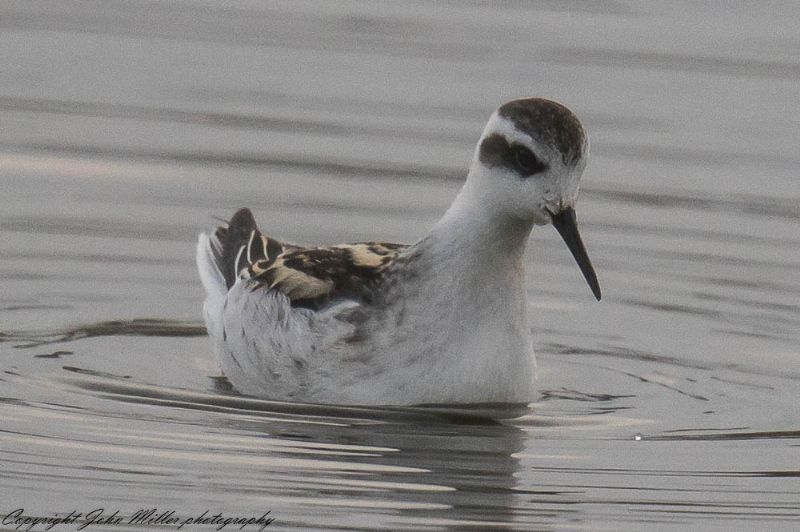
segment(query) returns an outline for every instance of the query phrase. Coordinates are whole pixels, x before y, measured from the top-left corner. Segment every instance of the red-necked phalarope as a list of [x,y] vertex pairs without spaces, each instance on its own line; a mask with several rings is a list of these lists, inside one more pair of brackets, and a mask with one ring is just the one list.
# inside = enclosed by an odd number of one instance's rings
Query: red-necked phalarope
[[225,375],[240,392],[279,400],[362,405],[390,404],[524,402],[533,400],[533,379],[536,365],[528,317],[523,253],[533,225],[553,224],[568,246],[598,301],[601,290],[577,229],[574,209],[588,153],[588,139],[580,122],[566,107],[546,99],[530,98],[507,102],[492,115],[476,148],[466,182],[454,202],[426,237],[411,245],[372,242],[308,248],[282,243],[260,232],[249,209],[239,210],[228,224],[198,238],[197,263],[207,297],[204,307],[205,320]]

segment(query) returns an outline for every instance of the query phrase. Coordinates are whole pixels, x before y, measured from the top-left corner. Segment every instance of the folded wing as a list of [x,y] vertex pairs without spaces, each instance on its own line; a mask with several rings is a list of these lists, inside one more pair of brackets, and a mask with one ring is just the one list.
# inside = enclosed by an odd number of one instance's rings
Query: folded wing
[[375,285],[392,262],[407,246],[402,244],[370,242],[323,247],[304,248],[280,242],[260,232],[249,209],[240,209],[226,226],[217,228],[214,237],[217,245],[212,247],[217,264],[229,288],[239,279],[253,281],[252,290],[265,289],[278,290],[289,298],[293,306],[317,308],[334,298],[342,297],[362,301],[369,301]]

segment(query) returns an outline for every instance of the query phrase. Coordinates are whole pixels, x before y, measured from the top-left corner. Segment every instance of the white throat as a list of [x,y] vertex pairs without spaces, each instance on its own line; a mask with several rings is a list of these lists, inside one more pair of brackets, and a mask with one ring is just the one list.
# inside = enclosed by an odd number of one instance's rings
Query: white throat
[[528,239],[533,225],[533,220],[527,220],[514,215],[503,208],[503,196],[490,181],[497,178],[479,164],[474,164],[465,184],[448,210],[433,228],[429,237],[439,253],[445,251],[440,246],[448,248],[471,268],[477,268],[474,273],[481,276],[487,271],[498,271],[509,268],[523,268],[523,257]]
[[433,386],[445,395],[450,391],[461,390],[459,400],[464,401],[463,390],[468,389],[473,396],[467,399],[478,402],[531,400],[535,364],[527,308],[524,252],[533,222],[508,216],[487,198],[478,178],[485,177],[471,174],[455,201],[425,239],[418,244],[420,253],[415,268],[420,277],[414,283],[418,291],[409,301],[408,315],[415,316],[413,330],[418,331],[435,326],[433,343],[438,345],[432,366],[423,380],[429,377],[437,381]]

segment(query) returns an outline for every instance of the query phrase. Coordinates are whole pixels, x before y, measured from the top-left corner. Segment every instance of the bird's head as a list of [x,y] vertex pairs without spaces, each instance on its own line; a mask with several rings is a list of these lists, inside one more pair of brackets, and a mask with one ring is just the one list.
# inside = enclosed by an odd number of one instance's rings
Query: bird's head
[[558,103],[543,98],[525,98],[511,101],[501,106],[491,117],[485,128],[477,147],[468,179],[480,192],[481,200],[490,204],[490,210],[511,218],[532,222],[538,225],[553,224],[563,238],[579,265],[596,298],[600,300],[600,289],[592,266],[578,232],[575,214],[580,178],[586,165],[589,147],[588,138],[579,120],[569,109]]

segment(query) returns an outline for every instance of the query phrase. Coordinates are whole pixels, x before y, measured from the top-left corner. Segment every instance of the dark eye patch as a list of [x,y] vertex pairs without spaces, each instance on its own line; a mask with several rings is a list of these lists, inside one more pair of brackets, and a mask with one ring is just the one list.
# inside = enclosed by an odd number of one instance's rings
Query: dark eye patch
[[517,168],[522,176],[530,176],[544,171],[547,167],[526,147],[519,145],[512,145],[511,150],[512,148]]
[[510,144],[504,136],[499,134],[494,134],[485,138],[481,143],[479,151],[479,158],[482,163],[491,167],[501,166],[510,169],[525,178],[544,172],[548,168],[546,164],[539,160],[532,151],[520,144]]

